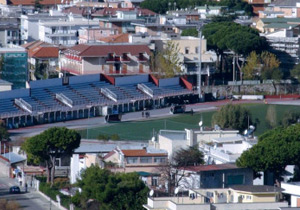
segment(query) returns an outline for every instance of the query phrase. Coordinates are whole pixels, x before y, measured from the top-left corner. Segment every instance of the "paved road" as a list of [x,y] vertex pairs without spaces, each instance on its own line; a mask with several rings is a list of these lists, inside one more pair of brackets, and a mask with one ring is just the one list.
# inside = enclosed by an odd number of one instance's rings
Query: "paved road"
[[[12,140],[16,140],[21,138],[28,137],[38,134],[51,127],[57,126],[58,127],[63,127],[61,126],[67,127],[71,129],[79,129],[106,126],[107,124],[104,119],[104,117],[94,117],[96,118],[83,119],[63,122],[48,124],[39,125],[30,127],[23,128],[12,130],[10,130]],[[252,101],[242,100],[238,101],[222,100],[223,101],[208,102],[195,104],[191,105],[187,105],[186,109],[188,112],[191,108],[195,112],[200,112],[216,110],[220,106],[229,103],[237,104],[248,103],[264,103],[264,101]],[[172,114],[169,113],[169,108],[150,110],[150,117],[148,120],[155,118],[159,118],[171,116]],[[126,121],[147,120],[144,118],[142,118],[141,112],[133,112],[131,113],[127,113],[122,116],[122,121]],[[280,102],[280,99],[276,100],[272,100],[272,102]],[[300,103],[300,100],[294,100],[292,101]]]
[[50,209],[50,204],[49,200],[46,200],[45,198],[35,191],[29,189],[29,192],[25,193],[23,188],[21,189],[23,193],[19,194],[9,194],[9,189],[12,185],[13,186],[18,184],[13,179],[7,178],[0,178],[0,199],[5,199],[14,201],[18,203],[23,210],[45,210],[49,209],[54,210],[58,210],[58,208],[52,204]]

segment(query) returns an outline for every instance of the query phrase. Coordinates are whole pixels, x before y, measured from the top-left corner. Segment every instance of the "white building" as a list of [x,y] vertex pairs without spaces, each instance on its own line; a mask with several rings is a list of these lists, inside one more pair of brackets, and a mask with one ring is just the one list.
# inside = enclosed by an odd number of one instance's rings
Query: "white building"
[[293,182],[285,183],[287,182],[282,182],[281,184],[281,188],[284,189],[283,193],[291,196],[291,200],[290,207],[300,207],[300,182]]
[[156,148],[163,149],[167,151],[169,156],[170,157],[176,150],[189,147],[189,146],[200,145],[200,146],[213,141],[213,139],[223,137],[234,138],[238,136],[238,130],[201,130],[185,129],[185,131],[165,130],[161,130],[158,136],[158,141],[150,141],[149,144],[154,146]]
[[39,22],[39,37],[41,41],[47,42],[53,44],[59,44],[68,46],[72,46],[78,44],[79,40],[79,29],[84,27],[87,28],[92,27],[99,26],[99,22],[96,20],[90,20],[83,18],[76,18],[71,15],[70,14],[69,18],[64,20],[42,21]]
[[42,21],[53,21],[57,22],[59,20],[66,20],[67,16],[63,14],[56,12],[51,11],[48,13],[36,13],[22,14],[20,18],[21,22],[21,38],[23,41],[23,43],[32,42],[30,41],[40,40],[39,33],[39,22]]
[[70,167],[70,182],[71,184],[75,183],[78,178],[80,178],[80,173],[85,169],[89,167],[94,164],[98,164],[101,168],[102,166],[102,157],[103,157],[113,150],[118,147],[122,149],[143,149],[143,146],[144,148],[146,144],[132,143],[123,143],[115,143],[117,142],[109,143],[105,143],[97,141],[90,141],[92,140],[86,141],[82,140],[79,148],[76,149],[73,154],[71,158]]

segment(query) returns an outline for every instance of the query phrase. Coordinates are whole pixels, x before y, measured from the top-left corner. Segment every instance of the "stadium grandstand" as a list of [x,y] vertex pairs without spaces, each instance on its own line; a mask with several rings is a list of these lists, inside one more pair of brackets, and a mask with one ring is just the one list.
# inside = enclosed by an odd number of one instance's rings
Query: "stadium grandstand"
[[169,106],[173,103],[181,103],[185,101],[191,102],[195,97],[190,83],[183,78],[178,77],[165,79],[157,79],[150,75],[142,75],[118,77],[113,77],[102,74],[95,74],[93,75],[86,75],[44,80],[32,81],[28,83],[28,88],[8,91],[0,92],[0,119],[4,120],[6,126],[10,129],[46,123],[50,123],[105,115],[113,113],[122,113]]

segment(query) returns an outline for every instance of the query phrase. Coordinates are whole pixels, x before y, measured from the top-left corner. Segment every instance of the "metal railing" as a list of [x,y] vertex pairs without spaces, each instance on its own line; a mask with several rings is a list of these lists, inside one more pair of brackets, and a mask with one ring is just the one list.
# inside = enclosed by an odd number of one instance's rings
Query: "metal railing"
[[73,101],[62,93],[56,93],[56,99],[60,101],[62,103],[72,108],[73,106]]
[[101,88],[101,93],[103,94],[110,99],[116,102],[118,101],[118,99],[117,95],[107,88]]
[[152,97],[153,98],[154,97],[154,93],[153,90],[144,84],[141,83],[137,85],[138,89],[145,93],[146,94]]
[[15,104],[23,110],[27,112],[32,113],[32,106],[24,100],[21,98],[17,99],[17,97],[14,101]]

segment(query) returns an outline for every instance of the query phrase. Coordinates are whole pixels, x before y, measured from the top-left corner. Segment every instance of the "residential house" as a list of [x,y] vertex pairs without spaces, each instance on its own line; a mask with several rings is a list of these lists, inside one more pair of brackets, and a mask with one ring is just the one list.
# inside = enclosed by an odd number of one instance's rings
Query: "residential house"
[[14,45],[20,45],[21,43],[21,39],[19,30],[20,28],[20,23],[18,18],[14,17],[0,17],[0,47],[5,47],[3,48],[11,47]]
[[180,171],[177,176],[182,177],[179,183],[179,187],[186,189],[192,189],[213,188],[226,188],[230,187],[234,185],[253,185],[253,173],[252,169],[248,168],[238,168],[235,164],[231,163],[226,164],[208,165],[204,165],[184,167]]
[[300,2],[296,0],[275,0],[275,1],[269,4],[267,9],[270,11],[276,12],[279,13],[283,13],[282,16],[282,17],[287,18],[300,18]]
[[21,45],[27,50],[28,54],[28,58],[29,70],[34,71],[38,66],[42,64],[45,71],[48,76],[52,71],[52,73],[58,70],[58,64],[59,50],[60,50],[58,46],[53,45],[40,41],[36,41]]
[[79,75],[102,73],[107,74],[116,74],[120,75],[133,74],[150,73],[149,65],[150,51],[147,45],[127,44],[117,44],[83,44],[77,45],[66,50],[62,52],[60,59],[61,71],[66,71],[72,74]]
[[123,8],[140,8],[140,4],[145,0],[124,0],[121,5],[122,5]]
[[260,11],[264,11],[267,6],[273,1],[269,0],[247,0],[248,4],[250,4],[251,5],[253,9],[253,13],[256,15],[258,15],[259,10]]
[[200,14],[199,14],[197,9],[196,8],[194,9],[185,9],[175,10],[167,11],[167,14],[170,15],[180,17],[178,16],[185,17],[187,23],[189,23],[199,21],[200,17]]
[[114,35],[106,37],[100,38],[98,41],[102,43],[128,43],[129,41],[129,34],[125,33],[127,34],[122,34]]
[[222,189],[217,188],[215,189],[189,189],[189,196],[181,195],[180,189],[177,193],[177,197],[148,197],[147,204],[144,204],[143,207],[148,210],[186,210],[187,208],[192,210],[196,209],[207,210],[221,210],[225,209],[240,210],[259,210],[264,209],[269,210],[278,209],[282,207],[288,207],[288,202],[280,202],[279,195],[282,189],[271,186],[261,186],[241,185],[240,185]]
[[34,13],[22,14],[20,18],[21,24],[21,36],[22,44],[29,42],[35,41],[36,40],[40,40],[39,33],[40,28],[39,27],[39,22],[42,21],[55,21],[55,22],[59,20],[67,20],[67,16],[63,14],[57,12],[53,12],[53,10],[50,10],[49,13]]
[[226,137],[234,137],[238,136],[239,131],[235,130],[224,130],[216,129],[212,130],[208,129],[195,130],[191,129],[185,129],[185,131],[165,130],[160,130],[158,137],[158,141],[150,141],[148,145],[152,145],[156,148],[164,149],[164,150],[168,151],[169,157],[177,150],[181,148],[186,148],[190,146],[198,145],[202,145],[213,141],[211,140],[215,138]]
[[198,12],[200,16],[201,19],[205,19],[209,17],[222,15],[227,9],[227,7],[225,6],[212,6],[204,5],[206,6],[200,6],[194,8],[198,11]]
[[103,10],[99,10],[92,14],[92,17],[94,17],[94,19],[98,19],[100,23],[100,27],[111,28],[117,29],[119,33],[125,33],[134,32],[135,30],[135,26],[130,23],[135,22],[141,22],[145,21],[146,18],[150,18],[155,16],[157,14],[147,9],[143,9],[123,8],[114,9],[112,8],[104,8]]
[[0,48],[0,53],[2,62],[1,66],[0,79],[6,80],[7,81],[13,84],[12,88],[14,89],[25,88],[26,84],[26,82],[28,79],[28,62],[27,64],[28,55],[25,49],[20,47],[18,48]]
[[240,157],[242,153],[250,148],[255,144],[258,142],[254,139],[250,139],[243,136],[238,135],[234,137],[229,137],[213,138],[211,143],[210,144],[204,144],[200,146],[200,148],[203,152],[205,156],[206,162],[206,163],[211,164],[233,163]]
[[144,144],[134,143],[131,142],[121,143],[116,144],[116,142],[105,142],[107,143],[97,141],[85,140],[81,140],[81,142],[80,146],[76,149],[75,150],[71,158],[70,165],[70,181],[73,185],[80,176],[81,171],[91,166],[92,165],[99,165],[100,167],[104,167],[104,165],[103,158],[112,151],[118,147],[122,149],[131,150],[136,150],[144,148]]
[[138,172],[142,178],[145,183],[152,188],[157,187],[161,188],[164,183],[160,179],[161,170],[160,169],[162,164],[167,163],[168,155],[166,151],[149,147],[143,147],[145,148],[135,150],[131,149],[123,149],[117,148],[112,151],[105,156],[104,159],[105,162],[115,164],[115,166],[110,167],[110,170],[117,172],[123,172],[127,173],[132,172]]
[[[176,34],[166,34],[169,36],[166,38],[164,37],[158,40],[154,40],[155,46],[156,51],[161,52],[166,48],[168,41],[170,41],[179,47],[178,48],[180,58],[180,62],[182,65],[180,74],[185,75],[192,75],[189,80],[194,81],[195,85],[197,80],[195,75],[198,75],[199,53],[199,45],[200,39],[196,37],[186,36],[180,36]],[[208,77],[215,72],[215,65],[217,57],[216,57],[215,53],[211,51],[207,51],[207,44],[205,39],[201,39],[201,61],[202,63],[201,70],[202,68],[201,75],[206,75]]]
[[113,37],[117,35],[118,35],[118,30],[113,28],[106,28],[98,27],[95,27],[91,28],[83,28],[79,29],[79,44],[92,43],[94,43],[98,41],[103,38],[109,37]]
[[279,29],[273,32],[262,34],[266,39],[269,44],[272,48],[273,51],[286,69],[293,68],[293,64],[294,65],[299,63],[300,49],[300,42],[299,35],[300,25],[294,25],[287,28]]
[[19,169],[23,168],[26,163],[27,158],[24,157],[13,152],[7,152],[9,153],[0,154],[0,168],[1,168],[0,172],[0,176],[3,177],[8,177],[12,178],[14,173],[15,169]]
[[167,14],[169,15],[161,15],[157,17],[152,17],[146,18],[142,21],[136,21],[131,23],[135,28],[135,33],[146,33],[150,35],[159,35],[163,32],[168,33],[174,33],[181,34],[181,32],[185,29],[193,28],[197,27],[200,23],[195,23],[195,21],[190,21],[184,16],[179,16],[173,15]]
[[283,194],[290,196],[290,208],[291,206],[294,210],[297,206],[299,209],[300,205],[300,182],[281,182],[281,187],[283,190]]
[[270,32],[274,32],[279,29],[287,29],[295,27],[298,27],[300,24],[300,18],[260,18],[255,24],[255,28],[261,32],[263,33]]
[[[1,0],[0,3],[0,4],[4,5],[19,6],[34,6],[35,2],[31,0],[21,0],[23,1],[17,0]],[[43,7],[43,9],[52,8],[56,7],[58,5],[63,4],[67,4],[73,1],[71,0],[64,0],[60,1],[54,0],[42,0],[44,1],[40,1],[40,3]]]
[[70,15],[68,19],[69,20],[65,20],[39,21],[38,26],[39,24],[39,39],[42,41],[52,44],[69,46],[73,46],[79,43],[79,29],[83,28],[83,27],[87,28],[92,27],[99,26],[99,22],[96,20],[92,20],[74,17],[75,16]]

